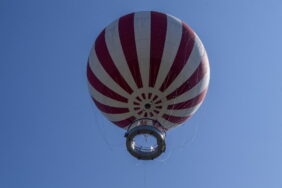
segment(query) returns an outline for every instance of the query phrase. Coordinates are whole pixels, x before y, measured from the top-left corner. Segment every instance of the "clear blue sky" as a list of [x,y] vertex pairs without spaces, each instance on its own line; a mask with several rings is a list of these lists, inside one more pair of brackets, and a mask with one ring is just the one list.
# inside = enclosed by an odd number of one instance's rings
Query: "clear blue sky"
[[[281,60],[282,28],[282,2],[278,0],[193,0],[144,0],[140,1],[132,0],[81,0],[77,1],[57,0],[40,1],[36,0],[0,0],[0,156],[0,188],[103,188],[120,187],[151,188],[155,187],[168,188],[282,188],[282,64]],[[196,115],[183,125],[169,132],[167,137],[168,151],[160,160],[141,162],[128,155],[124,146],[123,131],[107,122],[97,111],[89,96],[85,77],[86,63],[90,48],[99,32],[113,20],[125,14],[139,10],[156,10],[171,14],[183,20],[193,28],[203,41],[209,56],[211,68],[211,79],[209,91],[204,103]]]

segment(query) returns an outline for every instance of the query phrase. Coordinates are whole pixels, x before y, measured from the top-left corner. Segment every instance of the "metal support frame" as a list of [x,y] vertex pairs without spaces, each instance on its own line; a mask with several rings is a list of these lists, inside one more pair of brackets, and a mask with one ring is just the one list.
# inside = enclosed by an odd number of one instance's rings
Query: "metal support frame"
[[[152,160],[156,158],[161,155],[165,151],[166,147],[165,140],[165,132],[164,128],[160,125],[160,123],[155,120],[154,120],[147,118],[143,118],[137,120],[130,125],[127,132],[125,133],[127,150],[130,154],[138,159],[143,160]],[[148,134],[156,138],[157,142],[157,145],[153,147],[149,148],[145,148],[141,146],[139,146],[134,142],[134,138],[138,135],[142,135],[144,134]]]

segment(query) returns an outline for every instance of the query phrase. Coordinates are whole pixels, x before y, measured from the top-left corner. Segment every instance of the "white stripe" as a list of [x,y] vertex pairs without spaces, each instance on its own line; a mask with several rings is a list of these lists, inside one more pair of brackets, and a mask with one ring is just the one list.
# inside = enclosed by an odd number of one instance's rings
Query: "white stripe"
[[160,117],[158,118],[157,119],[157,120],[162,126],[163,127],[167,129],[170,129],[172,127],[177,126],[177,124],[175,124],[171,122],[170,122],[165,119],[161,117]]
[[155,88],[160,88],[168,73],[169,72],[174,60],[178,50],[180,44],[182,33],[182,24],[180,20],[176,19],[175,18],[168,15],[167,18],[167,29],[165,43],[161,62],[159,72],[157,77],[156,82]]
[[[202,102],[196,106],[191,108],[188,111],[187,109],[183,110],[174,110],[170,111],[172,112],[171,114],[175,116],[182,117],[192,116],[198,109],[201,106]],[[177,126],[179,126],[179,124],[176,124],[169,121],[165,119],[161,118],[158,119],[158,120],[161,124],[163,126],[168,129],[171,129]],[[185,122],[181,123],[182,124]]]
[[89,83],[88,85],[90,94],[95,100],[105,105],[113,107],[126,108],[128,108],[128,103],[124,103],[110,98],[104,95],[99,92],[94,88],[93,88],[91,84]]
[[[169,110],[165,113],[168,115],[171,115],[179,117],[184,117],[191,116],[197,111],[200,106],[201,106],[202,102],[201,103],[197,105],[194,107],[188,108],[190,109],[176,110]],[[161,117],[157,117],[157,119],[155,120],[159,121],[162,126],[167,129],[170,129],[177,126],[178,125],[180,124],[173,123]]]
[[108,50],[111,57],[118,70],[125,79],[126,81],[133,90],[136,90],[137,87],[130,71],[124,54],[123,51],[120,40],[119,35],[118,25],[118,21],[116,21],[111,24],[105,29],[105,39]]
[[105,71],[98,59],[96,55],[95,49],[94,46],[91,50],[89,57],[89,64],[90,68],[97,78],[105,85],[110,89],[123,96],[127,98],[129,97],[129,94],[118,85]]
[[105,117],[110,121],[121,121],[127,119],[132,116],[133,116],[132,113],[128,112],[129,113],[117,114],[111,114],[102,112]]
[[200,82],[198,83],[192,88],[188,91],[179,96],[168,101],[168,104],[175,104],[183,102],[191,99],[197,96],[205,89],[207,89],[209,82],[210,74],[208,70]]
[[163,92],[167,95],[169,94],[182,85],[194,72],[200,64],[205,55],[205,50],[200,40],[196,34],[195,35],[195,42],[192,51],[188,60],[183,68],[179,74],[166,90]]
[[147,11],[142,11],[144,12],[139,12],[134,14],[134,29],[136,46],[138,59],[141,75],[143,86],[144,87],[148,87],[149,83],[149,77],[150,57],[150,31],[151,27],[150,23],[151,17],[150,19],[151,13]]
[[201,105],[203,101],[193,107],[185,109],[175,110],[171,110],[167,111],[170,112],[166,114],[169,115],[180,117],[185,117],[190,115],[190,116],[196,112],[199,108]]

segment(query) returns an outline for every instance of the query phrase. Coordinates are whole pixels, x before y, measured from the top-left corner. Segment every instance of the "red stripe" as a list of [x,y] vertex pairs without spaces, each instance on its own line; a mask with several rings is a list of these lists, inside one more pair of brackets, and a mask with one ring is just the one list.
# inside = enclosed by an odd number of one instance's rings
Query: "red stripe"
[[138,88],[142,88],[143,87],[140,70],[139,67],[137,52],[136,48],[134,30],[134,13],[127,15],[119,19],[119,35],[124,54],[127,61],[128,66],[130,70],[136,84]]
[[168,96],[167,94],[167,99],[169,100],[181,95],[182,94],[191,89],[198,83],[202,80],[207,71],[207,63],[203,62],[200,63],[200,64],[191,76],[179,87],[171,93]]
[[172,123],[178,124],[182,123],[187,120],[187,119],[191,117],[192,116],[187,116],[183,117],[173,116],[165,114],[162,116],[162,117],[168,121]]
[[126,91],[127,91],[130,95],[133,91],[120,73],[116,67],[110,55],[106,45],[105,38],[105,30],[103,30],[103,31],[97,38],[95,44],[95,50],[98,58],[105,71],[109,74],[114,81],[118,84]]
[[177,110],[181,109],[185,109],[193,107],[197,105],[201,102],[202,102],[205,96],[206,96],[207,90],[206,88],[205,90],[204,90],[197,96],[191,99],[184,102],[179,103],[170,105],[167,107],[168,109]]
[[140,97],[138,96],[137,95],[136,99],[141,102],[142,101]]
[[127,108],[122,108],[114,107],[106,105],[103,104],[99,102],[92,97],[92,99],[100,111],[101,110],[103,112],[111,114],[120,114],[129,112],[129,109]]
[[158,97],[159,96],[155,95],[152,100],[153,101],[155,101]]
[[158,100],[158,101],[153,104],[160,104],[161,102],[161,100]]
[[116,93],[103,84],[93,73],[90,67],[88,62],[87,69],[87,74],[88,80],[92,87],[94,88],[102,94],[110,98],[114,99],[118,101],[125,102],[127,103],[128,101],[128,99]]
[[150,58],[150,69],[149,84],[150,88],[155,86],[156,79],[158,74],[161,61],[165,42],[166,37],[167,25],[167,16],[164,14],[157,12],[151,12],[151,31]]
[[194,33],[187,25],[183,23],[182,36],[178,51],[176,55],[173,63],[170,70],[163,83],[161,87],[160,86],[160,91],[162,91],[162,92],[169,87],[172,82],[174,81],[177,76],[181,71],[187,62],[187,60],[188,60],[194,45],[195,37]]
[[113,121],[111,122],[119,126],[120,127],[124,128],[125,127],[131,125],[129,124],[133,124],[132,123],[136,118],[132,116],[130,118],[120,121]]

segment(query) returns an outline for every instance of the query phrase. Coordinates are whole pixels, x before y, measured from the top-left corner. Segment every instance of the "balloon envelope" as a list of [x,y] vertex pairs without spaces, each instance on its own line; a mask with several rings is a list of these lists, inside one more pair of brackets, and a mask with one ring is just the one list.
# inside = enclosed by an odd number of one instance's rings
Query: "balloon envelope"
[[172,16],[158,12],[148,11],[144,11],[126,15],[113,22],[102,31],[97,38],[92,48],[88,59],[87,72],[90,93],[93,100],[97,107],[106,117],[110,121],[122,128],[127,128],[134,120],[146,117],[156,120],[167,130],[182,123],[193,115],[201,105],[206,94],[208,87],[210,75],[208,57],[201,41],[194,31],[184,23],[178,19]]

